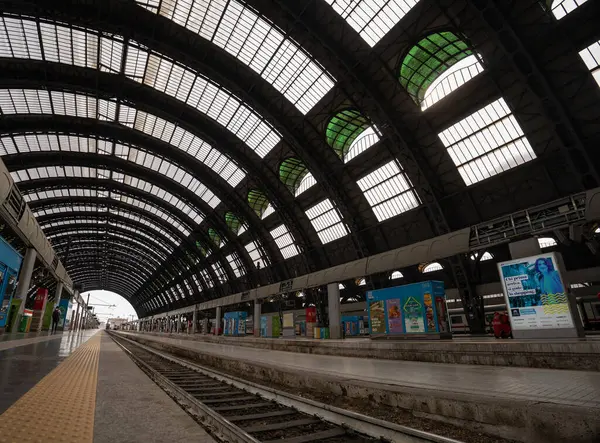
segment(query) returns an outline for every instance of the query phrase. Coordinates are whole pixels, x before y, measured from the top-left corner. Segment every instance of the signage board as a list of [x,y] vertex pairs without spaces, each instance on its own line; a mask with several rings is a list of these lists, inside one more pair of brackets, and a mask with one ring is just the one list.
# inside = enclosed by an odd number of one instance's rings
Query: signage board
[[248,291],[246,291],[241,293],[241,301],[244,301],[249,300],[250,292]]
[[289,280],[280,282],[279,292],[282,293],[290,292],[292,290],[293,284],[293,279],[291,279]]
[[575,328],[569,304],[567,292],[561,276],[557,256],[553,253],[549,253],[498,263],[499,272],[513,331],[523,330],[560,329]]

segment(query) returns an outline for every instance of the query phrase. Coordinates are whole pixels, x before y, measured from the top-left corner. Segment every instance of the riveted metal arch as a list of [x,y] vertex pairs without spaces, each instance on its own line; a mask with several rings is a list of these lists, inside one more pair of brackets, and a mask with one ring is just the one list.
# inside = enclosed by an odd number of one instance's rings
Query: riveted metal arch
[[[114,141],[163,157],[173,162],[201,180],[213,193],[219,196],[221,203],[228,208],[232,208],[246,220],[251,228],[251,232],[259,241],[263,242],[270,237],[263,223],[255,222],[256,215],[242,197],[215,172],[197,159],[185,152],[157,138],[148,135],[142,132],[119,124],[82,117],[51,115],[5,115],[0,120],[0,133],[9,133],[13,134],[35,132],[70,134],[95,138],[96,136]],[[242,255],[240,257],[245,267],[249,268],[252,263],[249,257]],[[276,272],[276,278],[283,277]],[[276,257],[268,256],[271,261]],[[243,250],[240,244],[238,249]]]
[[[49,89],[85,92],[109,99],[116,94],[137,109],[145,111],[169,121],[176,121],[183,128],[203,139],[245,168],[275,202],[289,227],[298,242],[307,245],[309,250],[318,250],[319,240],[305,213],[298,208],[289,192],[274,173],[262,161],[258,155],[226,129],[202,113],[178,100],[147,86],[143,86],[131,79],[91,69],[68,65],[28,60],[0,59],[0,88],[30,88],[39,89],[41,84]],[[272,257],[280,257],[275,262],[284,260],[273,239],[263,238]],[[255,215],[247,221],[253,229],[259,221]],[[291,208],[295,208],[292,214],[286,214]],[[222,234],[228,235],[227,229]],[[235,242],[234,237],[228,240]]]
[[[4,5],[6,11],[50,18],[116,34],[123,34],[142,43],[150,48],[175,59],[214,80],[248,103],[278,129],[286,142],[290,143],[320,184],[324,185],[352,231],[360,254],[375,252],[365,249],[370,241],[359,234],[366,226],[365,213],[359,213],[355,204],[356,198],[362,199],[360,207],[369,207],[358,187],[343,169],[341,163],[325,142],[324,137],[295,107],[258,74],[217,46],[179,25],[131,3],[108,0],[97,3],[96,7],[91,7],[89,2],[69,2],[69,6],[57,3],[50,9],[46,4],[30,2],[16,5],[10,2]],[[294,201],[287,196],[287,205]],[[266,191],[271,192],[273,186],[267,186]],[[350,192],[359,197],[350,198]],[[275,205],[281,206],[281,199]]]
[[[113,170],[121,171],[127,174],[147,181],[162,187],[192,203],[204,214],[212,215],[212,208],[195,194],[175,181],[148,169],[119,158],[88,153],[68,152],[39,152],[35,153],[24,153],[9,155],[3,157],[4,162],[10,171],[21,169],[24,163],[28,168],[44,166],[93,166]],[[235,278],[228,263],[221,254],[220,258],[230,278]],[[213,223],[218,225],[223,230],[227,229],[225,222],[221,218],[213,217]],[[215,253],[219,256],[219,250]]]
[[[250,220],[250,225],[261,241],[269,237],[262,223],[252,223],[252,216],[256,217],[245,201],[241,199],[238,193],[211,169],[187,153],[167,143],[143,133],[118,124],[80,117],[62,116],[28,115],[16,115],[0,117],[0,133],[16,134],[34,132],[69,134],[95,138],[97,136],[122,143],[167,159],[197,178],[215,194],[219,196],[221,201],[226,207],[231,208],[242,214],[245,219]],[[236,248],[245,266],[249,268],[252,262],[248,256],[242,254],[245,250],[234,235],[228,238]],[[210,211],[206,216],[217,218]]]

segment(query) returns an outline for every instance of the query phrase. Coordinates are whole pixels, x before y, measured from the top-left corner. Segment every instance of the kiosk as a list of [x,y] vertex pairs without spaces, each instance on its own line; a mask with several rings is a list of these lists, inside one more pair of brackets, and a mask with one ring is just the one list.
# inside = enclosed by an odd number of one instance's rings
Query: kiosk
[[246,332],[246,323],[247,313],[242,311],[237,312],[229,312],[224,314],[224,335],[229,336],[245,336]]
[[[7,322],[9,315],[9,311],[12,305],[13,297],[17,284],[17,279],[20,267],[23,259],[21,255],[0,236],[0,333],[4,331],[7,326]],[[17,311],[19,306],[17,305]]]
[[369,322],[369,331],[372,337],[385,336],[435,338],[451,338],[447,313],[444,285],[442,281],[428,281],[424,282],[367,292],[367,299]]

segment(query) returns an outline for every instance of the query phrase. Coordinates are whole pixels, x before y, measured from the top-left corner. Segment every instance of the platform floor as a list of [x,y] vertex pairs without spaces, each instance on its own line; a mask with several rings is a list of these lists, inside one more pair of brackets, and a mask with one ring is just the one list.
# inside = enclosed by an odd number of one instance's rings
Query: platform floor
[[[46,337],[32,338],[38,342],[24,346],[15,346],[0,352],[0,386],[4,395],[0,420],[0,442],[65,442],[72,443],[167,442],[188,442],[213,443],[213,439],[188,415],[145,375],[109,337],[104,331],[94,330],[71,335],[67,334],[43,341]],[[11,391],[11,386],[16,383],[21,389]],[[22,340],[14,340],[15,345]]]
[[494,397],[510,401],[535,401],[561,405],[569,405],[583,407],[600,408],[600,372],[510,367],[464,365],[333,356],[297,353],[215,343],[163,336],[143,334],[144,340],[150,340],[221,357],[244,360],[251,363],[306,373],[314,373],[332,376],[338,379],[375,383],[384,385],[425,389],[465,395],[474,395],[487,398]]

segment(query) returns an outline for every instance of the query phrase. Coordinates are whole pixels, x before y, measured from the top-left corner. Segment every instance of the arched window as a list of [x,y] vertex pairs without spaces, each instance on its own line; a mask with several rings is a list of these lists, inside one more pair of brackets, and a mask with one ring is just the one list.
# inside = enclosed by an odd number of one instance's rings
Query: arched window
[[403,274],[399,271],[395,271],[391,274],[390,279],[391,280],[403,278]]
[[341,290],[345,289],[345,285],[341,283],[339,283],[338,286],[339,290]]
[[421,109],[425,110],[464,84],[484,70],[470,46],[451,31],[444,31],[427,36],[412,47],[404,59],[399,72],[400,82],[417,104],[421,105]]
[[343,161],[347,162],[372,146],[379,140],[375,127],[367,118],[363,116],[357,110],[347,109],[337,113],[329,122],[326,129],[326,141],[334,150]]
[[222,242],[221,238],[217,231],[213,228],[209,228],[208,233],[209,237],[216,247],[220,247]]
[[360,278],[362,279],[357,279],[356,282],[357,286],[362,286],[366,285],[366,281],[365,278]]
[[263,219],[275,211],[270,204],[266,196],[261,191],[257,190],[250,190],[248,194],[248,202],[250,206],[258,216],[259,218]]
[[[291,193],[296,196],[305,191],[316,182],[306,167],[301,160],[293,157],[292,157],[285,160],[280,164],[279,171],[280,180],[287,186]],[[305,180],[310,176],[311,180]],[[299,192],[301,187],[303,191]]]
[[[480,260],[481,261],[493,260],[493,256],[490,252],[486,251],[485,251],[481,257]],[[474,261],[478,259],[480,253],[478,252],[473,252],[475,253],[471,254],[470,258]]]
[[538,238],[538,242],[541,249],[557,246],[557,243],[555,239],[550,237],[541,237],[543,238]]
[[546,8],[549,12],[550,10],[558,21],[588,0],[545,0]]
[[433,262],[428,264],[419,266],[421,272],[424,273],[436,272],[437,271],[443,270],[443,266],[439,263],[437,262]]
[[226,212],[225,215],[225,221],[227,225],[234,234],[238,235],[242,233],[243,223],[241,219],[238,216],[231,212]]

